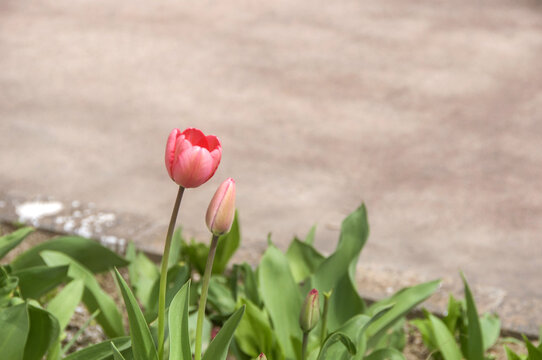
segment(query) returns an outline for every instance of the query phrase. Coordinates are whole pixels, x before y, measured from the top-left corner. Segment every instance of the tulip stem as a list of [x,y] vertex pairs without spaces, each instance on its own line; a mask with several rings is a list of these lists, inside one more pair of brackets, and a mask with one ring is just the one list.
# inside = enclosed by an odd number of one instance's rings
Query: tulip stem
[[306,360],[306,356],[308,341],[309,332],[303,332],[302,349],[302,360]]
[[181,185],[178,191],[176,200],[173,209],[167,233],[165,246],[161,264],[159,294],[158,317],[158,350],[159,360],[163,360],[164,356],[165,330],[165,316],[167,279],[167,275],[171,242],[177,218],[180,205],[185,188]]
[[216,249],[218,242],[218,235],[213,234],[210,247],[205,270],[203,280],[201,294],[198,311],[196,332],[195,347],[195,360],[201,360],[201,354],[203,322],[205,313],[206,304],[209,285]]

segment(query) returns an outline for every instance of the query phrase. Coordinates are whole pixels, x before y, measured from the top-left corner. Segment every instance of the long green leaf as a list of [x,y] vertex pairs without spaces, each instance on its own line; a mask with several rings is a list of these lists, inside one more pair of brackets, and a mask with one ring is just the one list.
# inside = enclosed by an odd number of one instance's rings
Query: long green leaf
[[329,347],[334,344],[338,342],[342,343],[350,355],[356,355],[356,347],[352,340],[347,335],[340,332],[334,332],[327,337],[322,347],[318,356],[317,360],[327,360],[326,355]]
[[438,349],[444,358],[446,360],[462,360],[462,355],[460,350],[452,333],[451,334],[443,321],[431,314],[429,314],[429,318],[434,336]]
[[[159,283],[160,273],[158,268],[155,263],[150,260],[145,254],[138,252],[128,267],[130,278],[130,282],[133,288],[135,294],[145,309],[151,309],[153,306],[154,286]],[[158,296],[156,296],[157,301]]]
[[28,235],[34,231],[34,229],[30,227],[24,227],[4,236],[0,237],[0,259],[2,258],[14,248],[20,244]]
[[281,346],[275,343],[273,333],[269,319],[264,310],[258,308],[255,304],[244,298],[239,298],[239,305],[246,305],[245,313],[239,325],[235,334],[235,340],[237,345],[242,352],[251,357],[255,357],[263,352],[270,358],[283,358]]
[[484,360],[483,340],[479,321],[478,314],[473,296],[464,275],[461,272],[461,276],[464,284],[464,288],[467,311],[467,318],[468,322],[467,327],[467,340],[466,338],[467,347],[465,357],[470,360]]
[[63,253],[52,251],[45,251],[40,254],[46,263],[51,266],[69,265],[68,276],[72,279],[79,279],[83,281],[85,285],[85,290],[83,296],[83,301],[91,313],[99,309],[100,313],[96,318],[108,336],[113,337],[124,335],[124,329],[122,321],[122,317],[113,299],[103,291],[92,273],[82,265],[73,259]]
[[501,323],[499,318],[497,315],[485,314],[479,318],[481,331],[483,340],[483,347],[484,351],[485,351],[492,347],[497,341],[499,337],[500,333],[500,329]]
[[111,346],[111,342],[113,342],[119,351],[123,353],[129,349],[130,349],[131,343],[130,337],[124,336],[126,337],[121,337],[107,340],[101,343],[95,344],[80,350],[65,357],[64,360],[108,360],[113,359],[113,352]]
[[170,340],[170,352],[169,359],[174,360],[192,360],[192,356],[189,339],[190,335],[188,322],[189,318],[189,313],[188,311],[190,295],[190,280],[177,293],[171,303],[169,309],[168,317]]
[[232,314],[236,309],[236,302],[230,289],[227,285],[227,280],[221,275],[214,275],[210,280],[208,295],[208,304],[213,308],[217,310],[220,315],[228,316]]
[[405,358],[403,354],[397,350],[392,348],[386,348],[378,350],[377,350],[373,352],[369,355],[365,357],[364,356],[364,360],[404,360]]
[[315,225],[313,225],[306,236],[304,240],[305,243],[312,246],[314,242],[315,238],[316,230],[317,226]]
[[329,257],[323,261],[315,272],[311,282],[310,286],[321,291],[328,291],[333,290],[329,305],[328,322],[328,327],[332,332],[339,327],[346,321],[355,315],[363,312],[365,308],[364,302],[358,294],[355,283],[355,277],[356,265],[361,251],[368,237],[369,231],[369,227],[367,217],[367,213],[364,203],[360,207],[353,212],[342,222],[340,238],[335,252]]
[[301,339],[302,334],[298,320],[301,308],[302,302],[301,296],[298,287],[293,278],[285,255],[273,245],[270,245],[263,256],[258,271],[259,281],[261,293],[273,324],[275,332],[279,341],[284,348],[284,353],[287,358],[293,358],[295,353],[291,343],[291,337]]
[[291,242],[286,254],[295,282],[300,282],[312,274],[325,259],[316,249],[306,242],[302,242],[296,238]]
[[525,335],[523,335],[523,337],[528,353],[528,360],[542,360],[542,350],[539,349],[533,345]]
[[83,324],[72,337],[60,350],[60,354],[63,355],[71,349],[72,347],[86,330],[94,320],[100,312],[100,310],[97,310],[91,314],[90,315]]
[[519,355],[512,351],[509,347],[505,345],[504,347],[507,357],[508,360],[522,360],[522,359]]
[[128,265],[128,261],[112,251],[93,240],[75,236],[68,236],[55,238],[37,245],[16,257],[11,264],[13,270],[16,271],[24,268],[45,265],[40,253],[44,251],[55,251],[63,253],[72,258],[94,273],[105,272],[115,267],[123,267]]
[[369,313],[373,313],[386,305],[394,304],[394,306],[383,316],[370,325],[367,330],[367,334],[370,339],[369,346],[373,346],[386,331],[398,321],[406,315],[406,313],[433,294],[437,290],[441,280],[435,280],[433,281],[402,289],[391,297],[387,299],[374,303],[368,310]]
[[0,327],[2,336],[0,336],[0,353],[5,359],[16,360],[22,360],[24,355],[24,350],[30,326],[26,302],[18,305],[10,307],[0,311]]
[[125,359],[121,353],[114,344],[115,343],[111,342],[111,347],[113,354],[114,360],[125,360]]
[[61,330],[63,330],[68,324],[78,304],[81,302],[84,289],[84,284],[82,280],[74,280],[68,284],[48,303],[47,310],[57,318]]
[[235,330],[240,322],[245,310],[244,306],[239,309],[225,322],[223,326],[219,332],[209,345],[206,350],[202,360],[226,360],[226,359],[231,341],[234,335]]
[[115,273],[126,307],[130,324],[130,334],[132,342],[134,360],[154,360],[158,359],[158,356],[154,342],[149,328],[140,309],[136,299],[128,286],[116,268]]
[[28,304],[28,314],[30,326],[27,339],[25,346],[24,360],[40,360],[44,356],[46,352],[55,342],[58,338],[60,331],[59,325],[57,319],[52,314],[45,310]]
[[168,261],[168,269],[172,267],[177,264],[180,260],[181,256],[181,250],[184,239],[182,235],[182,227],[178,227],[175,231],[173,235],[170,249],[170,253]]
[[39,266],[27,268],[14,272],[12,275],[19,278],[19,287],[23,298],[30,298],[37,299],[58,286],[66,280],[69,267],[65,265],[60,266],[55,266],[51,267],[45,266]]
[[[184,285],[190,276],[190,270],[189,265],[177,263],[168,269],[167,276],[166,299],[166,308],[168,308],[175,295]],[[144,316],[148,323],[152,322],[157,317],[158,313],[159,289],[159,278],[157,278],[152,288],[147,306],[143,305],[145,308]]]

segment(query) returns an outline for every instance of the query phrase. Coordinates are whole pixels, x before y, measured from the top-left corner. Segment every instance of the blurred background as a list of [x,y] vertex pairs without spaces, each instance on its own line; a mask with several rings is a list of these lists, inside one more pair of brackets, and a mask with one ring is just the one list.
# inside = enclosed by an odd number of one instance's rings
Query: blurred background
[[53,198],[64,203],[83,202],[119,214],[131,214],[157,227],[146,232],[149,246],[159,251],[177,187],[169,178],[163,163],[165,141],[172,128],[197,127],[222,139],[223,161],[209,184],[186,193],[179,221],[189,235],[206,242],[208,235],[204,222],[205,209],[218,184],[228,176],[236,179],[244,248],[257,258],[265,247],[268,231],[283,250],[295,234],[303,238],[313,224],[318,224],[316,246],[327,254],[335,247],[342,219],[365,201],[372,232],[361,259],[362,264],[432,277],[455,277],[461,268],[473,283],[499,288],[504,302],[508,295],[526,299],[542,298],[542,4],[539,0],[445,1],[244,1],[229,0],[217,2],[68,0],[3,0],[0,4],[0,208],[9,208],[11,199]]

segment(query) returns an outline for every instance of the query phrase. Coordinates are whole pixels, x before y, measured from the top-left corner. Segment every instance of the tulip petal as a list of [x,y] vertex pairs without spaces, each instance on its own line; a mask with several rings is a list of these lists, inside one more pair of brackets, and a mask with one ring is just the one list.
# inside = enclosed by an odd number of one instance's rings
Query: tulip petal
[[175,182],[186,188],[192,188],[197,187],[206,182],[213,174],[215,169],[213,169],[213,159],[207,149],[197,146],[193,146],[180,153],[176,162],[174,163],[173,172]]
[[212,135],[208,135],[206,138],[208,145],[208,150],[211,152],[217,149],[221,148],[221,146],[220,142],[216,136]]
[[173,164],[175,157],[177,140],[181,134],[180,130],[176,128],[171,131],[166,144],[165,158],[165,162],[166,168],[171,178],[173,178],[172,172]]
[[208,145],[207,138],[201,130],[194,128],[189,128],[185,130],[182,133],[185,137],[193,146],[197,146],[208,149]]

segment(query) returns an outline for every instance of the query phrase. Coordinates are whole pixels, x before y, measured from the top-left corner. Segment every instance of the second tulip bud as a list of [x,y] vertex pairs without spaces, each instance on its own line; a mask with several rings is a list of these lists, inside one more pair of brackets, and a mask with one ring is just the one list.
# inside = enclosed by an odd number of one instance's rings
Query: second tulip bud
[[302,307],[300,315],[299,322],[301,328],[304,333],[307,333],[313,329],[317,324],[320,318],[319,293],[316,289],[312,289],[307,296]]
[[207,210],[206,217],[206,223],[210,231],[216,236],[229,232],[233,222],[235,214],[235,182],[232,178],[228,178],[219,186],[212,199]]

